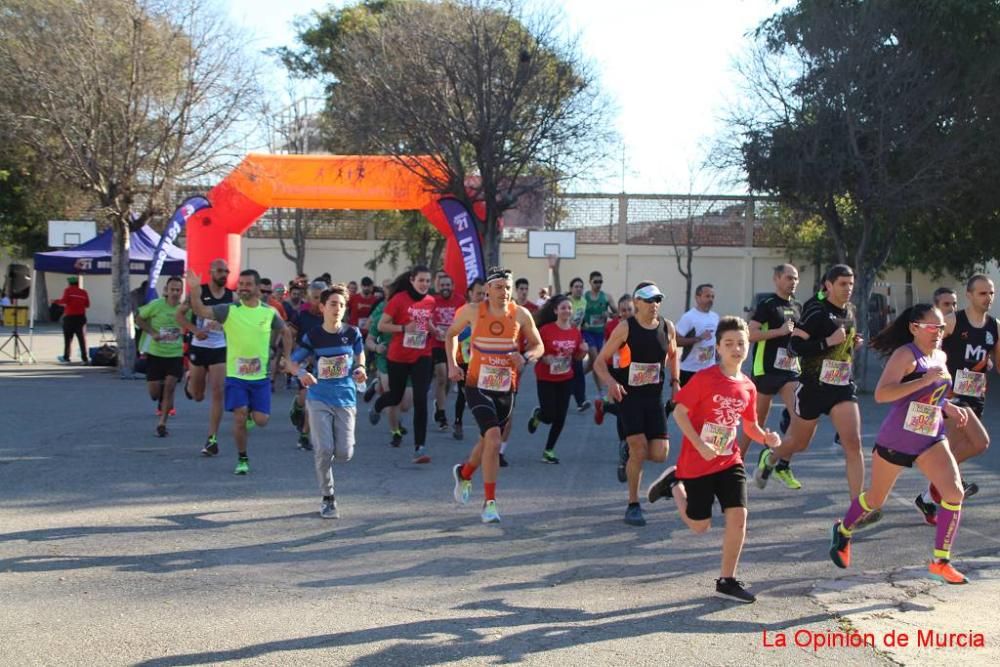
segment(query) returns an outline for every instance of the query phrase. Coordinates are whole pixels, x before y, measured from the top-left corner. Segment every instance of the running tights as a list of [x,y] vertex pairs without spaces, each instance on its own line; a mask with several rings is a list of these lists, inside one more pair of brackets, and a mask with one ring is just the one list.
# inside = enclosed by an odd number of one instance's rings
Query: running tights
[[572,364],[573,374],[573,378],[570,382],[572,386],[572,391],[575,401],[579,407],[586,401],[586,384],[583,361],[579,359],[575,359]]
[[536,383],[540,409],[540,421],[550,425],[548,436],[545,449],[550,451],[554,448],[564,426],[570,398],[572,391],[572,381],[553,382],[538,380]]
[[414,440],[416,448],[425,445],[428,414],[427,395],[431,382],[433,371],[431,356],[426,356],[413,363],[387,361],[387,373],[389,381],[389,389],[380,396],[374,405],[374,409],[378,412],[399,404],[402,400],[405,392],[407,379],[411,381],[413,393],[414,427]]

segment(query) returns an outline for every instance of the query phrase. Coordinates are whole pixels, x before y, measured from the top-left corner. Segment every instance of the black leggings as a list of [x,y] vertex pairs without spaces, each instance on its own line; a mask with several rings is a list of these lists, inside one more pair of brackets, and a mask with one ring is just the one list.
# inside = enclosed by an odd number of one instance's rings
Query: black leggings
[[553,382],[538,380],[536,383],[540,409],[539,421],[550,425],[547,441],[545,447],[546,451],[553,449],[563,429],[569,404],[570,396],[573,390],[572,381]]
[[413,394],[414,426],[414,441],[416,447],[422,447],[425,442],[428,417],[427,395],[431,382],[433,369],[430,355],[426,356],[413,363],[395,362],[391,360],[387,361],[387,373],[389,381],[389,389],[378,398],[374,406],[375,411],[380,412],[386,408],[398,405],[402,400],[405,392],[407,378],[411,380]]
[[574,359],[572,364],[573,374],[573,378],[569,383],[572,387],[572,393],[578,406],[582,405],[586,400],[586,383],[583,363],[583,359]]
[[[455,423],[460,424],[462,423],[466,404],[466,398],[464,390],[464,382],[459,384],[457,395],[455,402]],[[467,373],[468,369],[468,364],[459,364],[460,368],[462,369],[463,373]]]
[[64,316],[62,324],[64,336],[64,357],[68,362],[70,359],[71,342],[75,336],[78,342],[81,353],[81,357],[84,362],[88,362],[88,351],[86,344],[85,330],[87,321],[85,316],[81,315],[75,316]]

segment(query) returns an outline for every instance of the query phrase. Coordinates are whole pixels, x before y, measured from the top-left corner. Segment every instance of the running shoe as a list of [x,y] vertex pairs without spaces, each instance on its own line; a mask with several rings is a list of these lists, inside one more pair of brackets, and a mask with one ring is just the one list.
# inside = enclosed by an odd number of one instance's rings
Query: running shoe
[[162,438],[167,436],[168,432],[165,424],[158,424],[156,427],[156,436]]
[[168,412],[168,416],[170,417],[174,417],[178,414],[177,413],[175,408],[171,408]]
[[584,413],[592,407],[591,401],[587,400],[577,406],[578,413]]
[[498,457],[499,467],[508,467],[509,463],[505,457],[504,453],[499,453]]
[[625,483],[627,480],[627,463],[629,456],[629,450],[626,442],[620,441],[618,447],[619,460],[616,472],[619,483]]
[[720,578],[716,580],[716,597],[718,597],[742,603],[752,603],[756,601],[756,597],[744,589],[744,582],[738,581],[734,578],[730,577],[727,578]]
[[391,437],[390,446],[396,448],[400,447],[402,442],[403,436],[401,432],[399,430],[391,432]]
[[247,430],[249,431],[255,428],[256,427],[256,423],[251,416],[246,419],[245,425]]
[[839,568],[845,569],[850,566],[851,552],[851,538],[845,536],[840,532],[841,521],[837,521],[833,526],[831,532],[831,541],[829,550],[829,554],[832,561]]
[[289,417],[292,424],[297,430],[301,430],[303,428],[305,420],[305,411],[303,406],[299,405],[297,401],[293,399],[289,414]]
[[401,435],[405,435],[404,436],[408,434],[408,431],[404,424],[400,423],[398,429]]
[[559,460],[554,451],[546,449],[547,450],[543,450],[542,462],[550,464],[559,464]]
[[427,464],[431,462],[431,458],[426,452],[426,448],[422,446],[416,448],[414,454],[413,463],[418,464]]
[[324,498],[321,504],[321,507],[319,511],[320,516],[325,519],[339,519],[339,512],[334,498],[330,497],[329,499]]
[[190,393],[189,388],[189,381],[185,381],[184,386],[184,393],[186,397],[190,400],[194,400],[194,396]]
[[234,473],[236,475],[247,475],[249,472],[249,466],[248,459],[240,458],[235,468]]
[[439,431],[445,431],[449,430],[449,428],[445,412],[442,410],[436,410],[434,416],[434,420],[437,424]]
[[62,364],[67,364],[71,363],[70,359],[64,356],[61,355],[57,357],[57,361]]
[[931,561],[928,567],[930,578],[949,584],[968,584],[968,578],[953,567],[948,559],[937,559]]
[[773,472],[774,476],[785,484],[786,487],[793,490],[800,490],[802,487],[801,483],[797,480],[789,467],[779,468],[776,467]]
[[676,475],[676,466],[670,466],[663,471],[660,475],[649,487],[647,491],[647,499],[651,504],[663,497],[668,497],[672,496],[672,489],[678,482]]
[[489,500],[484,503],[481,517],[482,523],[500,523],[501,519],[500,518],[495,500]]
[[964,492],[964,497],[969,498],[977,494],[979,490],[978,485],[974,482],[966,482],[962,479],[962,484]]
[[463,427],[462,422],[456,421],[453,426],[453,438],[457,440],[463,440]]
[[641,508],[637,502],[635,505],[629,505],[625,513],[624,522],[629,525],[636,526],[646,526],[646,521],[643,515]]
[[307,451],[313,451],[313,447],[308,434],[300,434],[298,438],[297,446],[300,450]]
[[370,424],[374,425],[378,424],[381,418],[381,414],[374,407],[369,410],[368,417]]
[[527,427],[530,434],[534,434],[536,431],[540,422],[541,411],[539,407],[536,406],[533,410],[531,416],[528,421]]
[[594,401],[594,420],[595,424],[599,425],[603,424],[604,418],[604,400],[599,398]]
[[924,501],[922,494],[916,497],[915,502],[916,509],[921,512],[924,521],[927,525],[936,526],[937,522],[937,506],[933,503]]
[[213,435],[207,438],[206,442],[201,451],[201,455],[207,457],[216,456],[219,452],[217,437]]
[[369,379],[367,386],[363,395],[363,399],[365,403],[370,402],[374,396],[377,390],[379,381],[377,377]]
[[773,470],[773,466],[770,462],[770,450],[766,447],[761,450],[758,460],[758,464],[754,472],[754,482],[759,489],[765,489],[769,476]]
[[852,532],[871,526],[880,521],[882,517],[882,513],[881,509],[874,509],[861,517],[854,525]]
[[161,407],[158,405],[155,412],[155,416],[159,417],[163,416],[163,412]]
[[788,429],[790,425],[791,417],[790,413],[787,408],[783,409],[779,423],[779,429],[782,434],[786,434]]
[[461,477],[461,471],[464,464],[456,464],[453,468],[453,477],[455,480],[455,485],[453,493],[453,497],[457,503],[464,505],[468,503],[471,495],[472,485],[471,480],[466,480]]

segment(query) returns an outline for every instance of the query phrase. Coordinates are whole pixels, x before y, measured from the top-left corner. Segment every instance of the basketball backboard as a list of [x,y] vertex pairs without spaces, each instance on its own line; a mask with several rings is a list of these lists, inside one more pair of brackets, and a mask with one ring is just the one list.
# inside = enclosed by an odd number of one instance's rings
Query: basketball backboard
[[575,259],[576,253],[576,231],[554,231],[528,230],[528,258],[545,258],[555,255],[562,259]]

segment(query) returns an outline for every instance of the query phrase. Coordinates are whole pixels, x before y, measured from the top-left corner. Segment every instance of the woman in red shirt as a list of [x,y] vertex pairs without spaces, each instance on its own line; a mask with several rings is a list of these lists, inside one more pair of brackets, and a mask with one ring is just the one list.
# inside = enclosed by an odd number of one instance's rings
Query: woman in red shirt
[[570,299],[564,295],[557,295],[543,306],[537,313],[535,318],[544,347],[544,354],[536,366],[535,372],[539,406],[535,408],[528,424],[529,433],[534,433],[539,423],[551,424],[542,458],[543,462],[557,464],[559,460],[554,453],[554,447],[563,428],[572,391],[573,361],[582,359],[587,353],[587,345],[583,342],[580,330],[572,324],[573,308]]
[[378,398],[369,414],[369,420],[373,425],[378,423],[383,409],[397,405],[402,401],[408,379],[412,382],[415,450],[414,463],[430,463],[430,457],[426,454],[425,443],[427,424],[427,395],[432,376],[431,343],[432,319],[436,301],[428,293],[431,282],[431,271],[425,266],[416,266],[395,279],[391,289],[393,295],[387,304],[377,326],[381,333],[393,334],[387,353],[389,389]]

